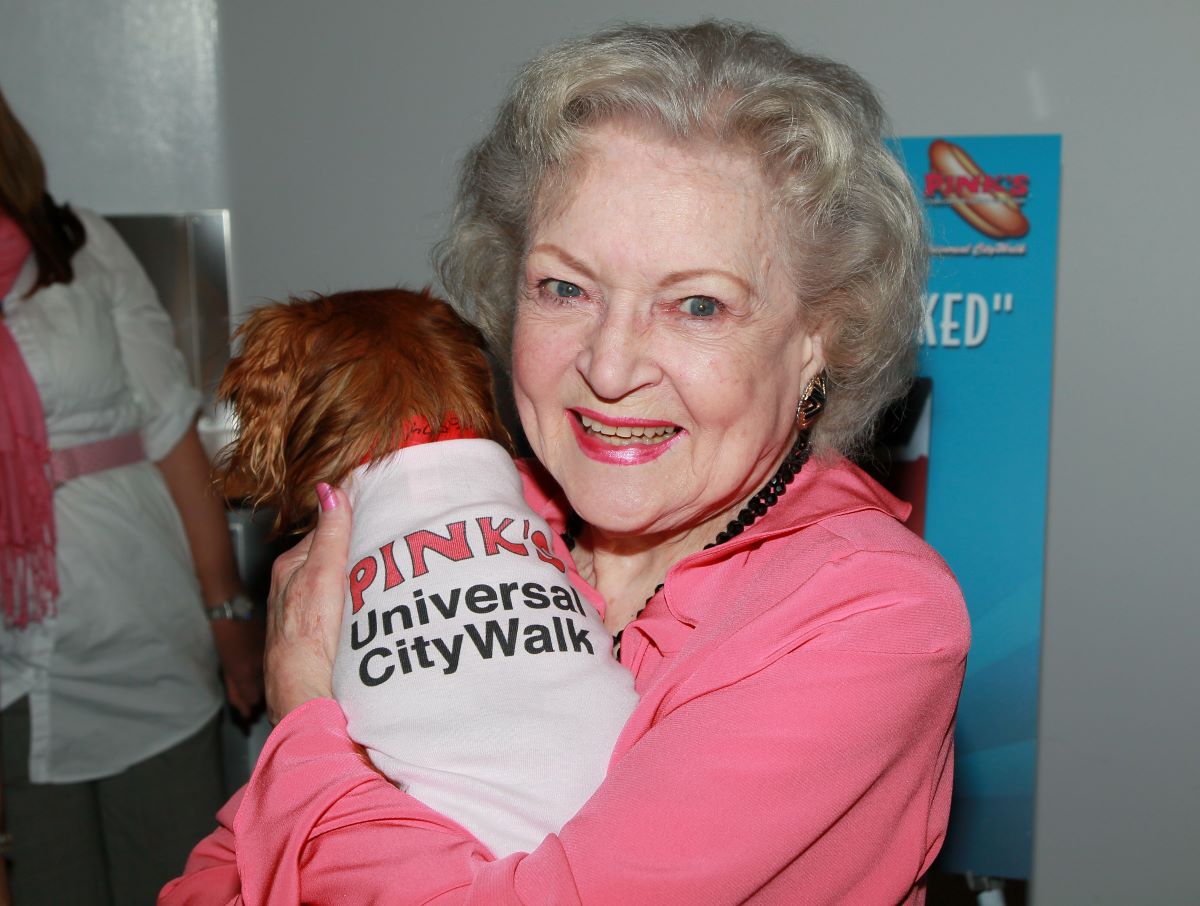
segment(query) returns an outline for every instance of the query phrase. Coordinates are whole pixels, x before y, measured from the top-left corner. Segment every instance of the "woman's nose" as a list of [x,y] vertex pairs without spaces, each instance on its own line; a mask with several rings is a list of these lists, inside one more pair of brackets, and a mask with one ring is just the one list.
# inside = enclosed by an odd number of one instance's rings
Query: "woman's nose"
[[662,375],[652,351],[653,345],[650,325],[642,322],[634,312],[609,308],[595,324],[581,346],[577,360],[577,368],[598,398],[609,400],[618,400],[643,387],[654,384]]

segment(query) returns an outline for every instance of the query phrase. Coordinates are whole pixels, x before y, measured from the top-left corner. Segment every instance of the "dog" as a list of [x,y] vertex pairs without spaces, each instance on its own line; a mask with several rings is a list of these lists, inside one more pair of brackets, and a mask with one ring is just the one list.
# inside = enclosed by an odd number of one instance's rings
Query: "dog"
[[227,497],[277,509],[275,531],[305,531],[314,524],[318,506],[313,485],[320,481],[347,488],[354,516],[341,633],[333,670],[333,694],[346,713],[348,732],[390,781],[473,832],[498,856],[532,849],[576,812],[604,778],[611,750],[637,700],[631,675],[614,660],[599,597],[578,578],[565,545],[525,500],[525,480],[511,457],[508,434],[501,423],[482,336],[445,303],[428,294],[398,290],[349,291],[255,309],[235,335],[242,349],[226,368],[217,395],[234,409],[240,432],[218,467],[218,483]]
[[493,380],[481,333],[427,290],[383,289],[350,291],[258,307],[233,335],[242,352],[227,365],[217,390],[217,399],[231,406],[240,427],[239,438],[222,453],[215,478],[224,497],[275,510],[274,532],[305,533],[315,525],[318,504],[314,488],[317,481],[340,486],[354,468],[393,452],[415,420],[440,426],[445,413],[454,413],[464,431],[510,448],[511,443],[496,406]]

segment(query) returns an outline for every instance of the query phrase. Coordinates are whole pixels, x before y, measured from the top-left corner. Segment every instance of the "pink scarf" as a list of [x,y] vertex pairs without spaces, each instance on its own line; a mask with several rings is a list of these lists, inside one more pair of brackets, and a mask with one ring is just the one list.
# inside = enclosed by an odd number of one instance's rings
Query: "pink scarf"
[[[55,535],[52,488],[48,471],[50,454],[44,416],[38,392],[18,346],[6,323],[0,318],[0,580],[5,626],[21,628],[54,614],[58,588],[55,560]],[[11,220],[0,213],[0,300],[9,292],[29,254],[31,244]]]

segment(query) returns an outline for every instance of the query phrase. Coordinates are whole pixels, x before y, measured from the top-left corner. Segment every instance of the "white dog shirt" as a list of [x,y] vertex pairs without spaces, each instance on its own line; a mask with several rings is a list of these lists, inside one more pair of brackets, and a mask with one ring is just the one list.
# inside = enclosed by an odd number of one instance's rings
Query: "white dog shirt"
[[350,484],[353,519],[349,581],[332,689],[347,716],[349,733],[387,777],[427,805],[458,821],[500,856],[533,849],[576,813],[603,779],[614,744],[637,700],[631,674],[611,657],[611,638],[593,605],[571,585],[564,562],[554,552],[550,528],[524,501],[520,476],[505,449],[488,439],[457,439],[408,447],[354,472]]

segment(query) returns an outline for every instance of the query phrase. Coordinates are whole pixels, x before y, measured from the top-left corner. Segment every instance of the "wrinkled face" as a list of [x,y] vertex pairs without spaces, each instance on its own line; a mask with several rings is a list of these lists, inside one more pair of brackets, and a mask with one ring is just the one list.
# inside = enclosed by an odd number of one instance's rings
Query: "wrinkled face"
[[536,455],[558,481],[581,518],[601,532],[627,536],[713,534],[768,479],[795,437],[795,408],[806,382],[821,369],[820,340],[804,330],[790,285],[766,182],[751,156],[705,145],[681,146],[640,127],[611,125],[595,129],[567,197],[539,199],[546,213],[534,224],[518,303],[513,352],[514,389],[522,423]]

